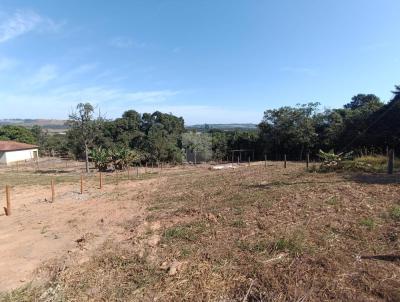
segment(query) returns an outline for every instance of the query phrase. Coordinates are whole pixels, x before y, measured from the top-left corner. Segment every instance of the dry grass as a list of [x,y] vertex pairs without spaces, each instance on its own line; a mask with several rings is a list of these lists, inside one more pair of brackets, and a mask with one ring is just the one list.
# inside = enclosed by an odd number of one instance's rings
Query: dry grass
[[[304,301],[400,301],[400,268],[398,262],[360,259],[364,255],[400,254],[400,205],[399,201],[400,189],[396,182],[370,183],[352,174],[318,174],[305,172],[303,165],[289,164],[288,169],[282,169],[281,163],[269,164],[265,170],[263,166],[243,167],[234,171],[210,171],[204,168],[171,171],[163,174],[147,208],[147,223],[162,228],[145,228],[127,242],[109,242],[88,261],[80,265],[52,270],[50,282],[40,287],[31,286],[3,296],[4,301],[123,301],[244,301]],[[175,261],[180,264],[178,272],[172,274],[169,265]],[[161,239],[153,244],[147,243],[155,236]]]

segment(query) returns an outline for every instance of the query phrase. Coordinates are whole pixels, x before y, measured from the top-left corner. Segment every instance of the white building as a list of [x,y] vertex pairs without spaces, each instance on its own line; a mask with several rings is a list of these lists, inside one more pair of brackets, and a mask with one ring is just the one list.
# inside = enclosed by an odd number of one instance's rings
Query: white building
[[38,146],[12,141],[0,141],[0,164],[10,165],[8,164],[24,161],[34,160],[38,158]]

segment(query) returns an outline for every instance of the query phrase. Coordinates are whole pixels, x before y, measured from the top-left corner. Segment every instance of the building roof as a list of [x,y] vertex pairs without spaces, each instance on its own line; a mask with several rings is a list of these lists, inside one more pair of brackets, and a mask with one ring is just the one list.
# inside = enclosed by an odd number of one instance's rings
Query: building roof
[[38,148],[38,146],[29,144],[22,143],[14,141],[0,141],[0,152],[13,151],[21,150],[36,149]]

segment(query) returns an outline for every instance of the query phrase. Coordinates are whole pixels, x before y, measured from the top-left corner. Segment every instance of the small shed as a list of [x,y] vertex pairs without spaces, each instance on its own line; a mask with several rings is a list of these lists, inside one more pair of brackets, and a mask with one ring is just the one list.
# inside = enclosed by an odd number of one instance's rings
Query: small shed
[[8,165],[12,163],[23,161],[27,161],[34,160],[38,159],[38,146],[29,144],[21,143],[13,141],[0,141],[0,164]]

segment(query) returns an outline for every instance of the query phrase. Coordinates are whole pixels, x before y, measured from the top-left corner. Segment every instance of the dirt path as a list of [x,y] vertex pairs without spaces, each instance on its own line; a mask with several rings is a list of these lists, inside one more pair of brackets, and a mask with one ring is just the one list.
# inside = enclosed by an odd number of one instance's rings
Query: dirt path
[[90,189],[82,195],[78,194],[76,185],[63,184],[57,186],[57,198],[54,203],[48,202],[49,188],[42,186],[16,187],[12,189],[12,215],[7,217],[2,213],[0,217],[0,291],[6,291],[23,285],[31,281],[36,274],[35,271],[42,263],[56,258],[61,259],[66,263],[72,259],[82,261],[89,258],[90,252],[108,239],[120,241],[126,236],[129,222],[142,222],[145,205],[145,201],[160,181],[160,179],[149,179],[140,181],[120,183],[118,187],[113,185],[105,186],[101,191],[94,188]]

